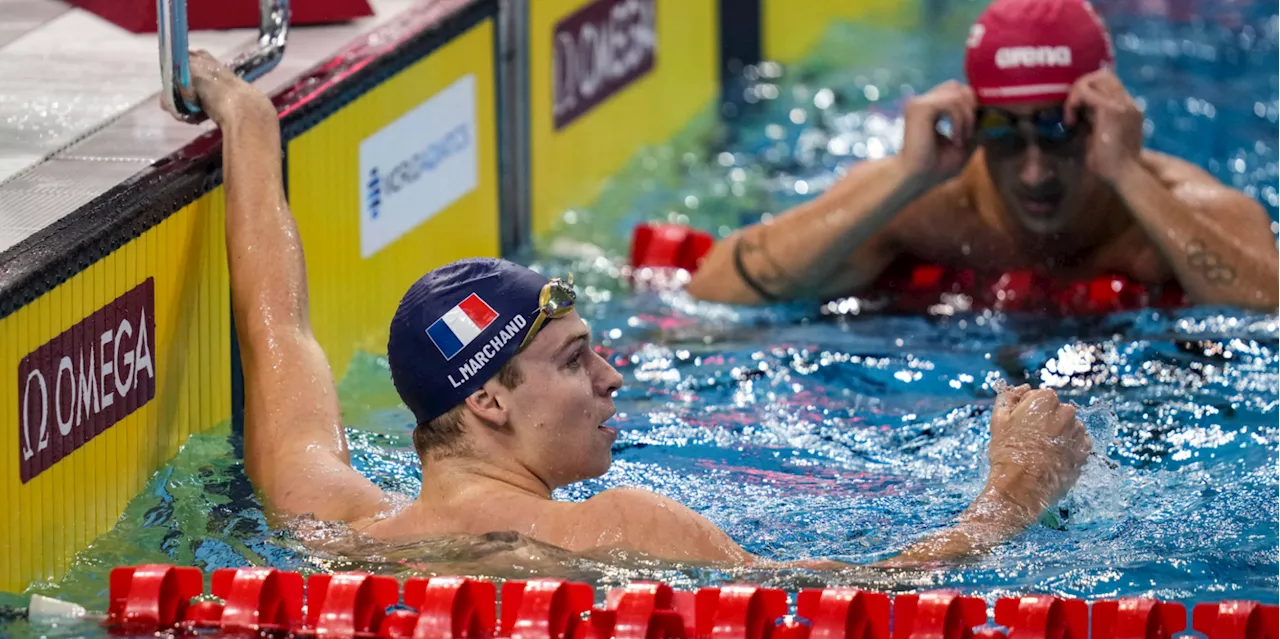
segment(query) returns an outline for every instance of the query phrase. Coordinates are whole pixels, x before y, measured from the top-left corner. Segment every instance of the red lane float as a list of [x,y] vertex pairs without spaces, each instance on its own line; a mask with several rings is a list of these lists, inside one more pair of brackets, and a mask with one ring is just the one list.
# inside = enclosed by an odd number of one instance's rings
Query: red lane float
[[609,599],[615,599],[608,606],[614,617],[608,633],[602,636],[620,639],[657,639],[662,638],[683,639],[696,633],[696,627],[686,625],[686,617],[675,609],[673,588],[665,584],[650,582],[636,582],[623,589],[611,591]]
[[[729,585],[687,593],[657,582],[638,582],[608,592],[598,604],[596,592],[586,584],[553,578],[501,583],[501,615],[495,583],[459,577],[412,578],[401,585],[391,577],[354,573],[312,576],[305,580],[298,574],[269,568],[223,569],[212,574],[210,593],[219,600],[190,601],[203,595],[203,577],[197,569],[161,565],[146,565],[112,570],[106,627],[113,633],[136,635],[167,633],[177,638],[219,634],[283,638],[419,639],[488,638],[557,639],[1169,639],[1187,629],[1187,609],[1179,603],[1137,598],[1095,602],[1041,595],[996,600],[993,626],[984,600],[949,591],[890,596],[846,588],[799,591],[792,601],[785,591],[751,585]],[[1210,639],[1277,639],[1278,607],[1246,600],[1196,605],[1192,627]]]
[[1153,289],[1120,274],[1104,274],[1090,279],[1078,280],[1059,278],[1025,269],[984,275],[973,269],[955,269],[933,264],[907,264],[892,267],[877,282],[874,295],[883,298],[896,310],[910,312],[923,311],[941,302],[946,295],[966,297],[971,310],[989,309],[1004,312],[1049,312],[1064,315],[1090,315],[1149,308],[1176,308],[1188,304],[1184,293],[1176,283]]
[[519,581],[509,581],[503,584],[501,591],[503,604],[500,631],[502,636],[518,639],[560,639],[573,636],[583,614],[591,610],[595,597],[593,589],[585,584],[554,579],[535,579],[527,582]]
[[108,623],[112,627],[128,633],[144,634],[175,627],[185,616],[191,599],[203,593],[203,576],[197,568],[150,564],[133,567],[120,567],[113,569],[109,577],[110,599],[108,614]]
[[1115,601],[1101,601],[1093,603],[1091,633],[1092,639],[1168,639],[1186,628],[1186,611],[1182,605],[1144,598],[1128,598]]
[[488,637],[494,635],[496,615],[496,589],[493,583],[456,577],[440,577],[429,579],[416,578],[406,581],[404,591],[404,604],[420,611],[413,635],[416,638]]
[[812,625],[808,636],[812,639],[889,639],[890,623],[890,600],[886,595],[845,588],[829,588],[822,590],[803,590],[797,594],[797,615],[809,620]]
[[[1122,275],[1106,274],[1083,280],[1060,279],[1026,269],[984,274],[972,269],[951,268],[936,264],[900,262],[891,266],[864,297],[883,302],[896,312],[923,313],[946,301],[947,296],[963,296],[966,300],[960,310],[1015,312],[1049,312],[1064,315],[1100,314],[1150,308],[1176,308],[1188,305],[1185,293],[1174,283],[1159,287],[1150,287]],[[716,242],[710,234],[681,225],[666,223],[644,223],[633,228],[630,262],[633,272],[649,269],[681,269],[693,274]],[[651,282],[638,283],[648,286],[668,284],[662,277]]]
[[702,591],[718,592],[718,596],[713,600],[708,597],[704,605],[714,605],[713,621],[710,635],[711,639],[768,639],[776,620],[788,613],[787,594],[780,590],[744,585],[729,585],[719,589],[709,588]]
[[987,619],[986,605],[980,598],[966,597],[954,592],[928,592],[918,595],[899,595],[893,599],[893,628],[892,639],[970,639],[974,636],[973,629],[986,623]]
[[394,578],[383,576],[374,576],[364,573],[343,573],[331,575],[317,574],[307,579],[308,604],[305,628],[318,635],[345,637],[370,635],[381,630],[385,620],[387,608],[400,601],[399,584]]
[[[298,626],[302,619],[303,595],[304,589],[302,576],[296,573],[279,571],[273,568],[245,568],[241,569],[218,569],[212,575],[211,594],[223,600],[221,613],[216,620],[216,627],[234,633],[245,633],[289,631]],[[212,623],[215,619],[203,618],[202,623]]]
[[711,234],[682,225],[662,223],[647,223],[636,226],[633,230],[631,249],[631,264],[634,269],[651,268],[678,268],[692,273],[698,269],[704,256],[710,251],[715,241]]
[[1087,639],[1089,635],[1089,609],[1085,601],[1047,596],[1026,596],[1021,598],[1001,598],[996,602],[994,618],[997,624],[1014,629],[1009,634],[1009,639]]
[[1277,639],[1280,622],[1280,607],[1245,601],[1228,601],[1215,604],[1198,604],[1193,608],[1193,629],[1213,639]]

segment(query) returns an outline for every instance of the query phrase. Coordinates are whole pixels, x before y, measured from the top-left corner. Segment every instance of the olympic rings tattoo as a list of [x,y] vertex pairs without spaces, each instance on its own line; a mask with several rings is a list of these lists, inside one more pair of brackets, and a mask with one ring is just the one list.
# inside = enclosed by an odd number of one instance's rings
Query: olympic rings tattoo
[[1237,274],[1233,267],[1224,263],[1219,255],[1206,249],[1205,243],[1197,240],[1190,243],[1187,247],[1187,263],[1193,268],[1198,270],[1210,282],[1221,285],[1228,285],[1235,282]]

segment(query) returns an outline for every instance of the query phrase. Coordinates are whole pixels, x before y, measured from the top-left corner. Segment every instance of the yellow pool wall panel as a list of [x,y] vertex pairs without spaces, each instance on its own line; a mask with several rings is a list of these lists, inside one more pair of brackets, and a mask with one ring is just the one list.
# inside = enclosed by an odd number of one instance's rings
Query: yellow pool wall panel
[[644,146],[663,144],[695,116],[711,106],[719,91],[719,63],[718,2],[710,0],[653,0],[656,43],[652,69],[560,129],[555,128],[555,41],[557,25],[592,2],[588,0],[539,0],[529,3],[529,111],[533,234],[542,235],[570,208],[590,205],[606,182]]
[[[495,31],[492,19],[487,19],[402,71],[289,142],[287,152],[289,197],[307,258],[311,325],[331,364],[335,378],[341,380],[356,351],[385,354],[389,321],[406,289],[430,269],[461,258],[499,255],[499,223],[494,45]],[[395,126],[438,97],[469,87],[473,92],[475,165],[474,186],[439,210],[415,211],[401,207],[400,212],[425,217],[391,240],[385,236],[372,248],[365,246],[362,201],[368,200],[368,176],[361,171],[361,145],[381,134],[397,135]],[[432,149],[434,132],[426,131],[421,140],[406,143]],[[381,207],[393,204],[384,188]]]
[[[6,407],[0,454],[0,591],[21,592],[32,582],[56,580],[65,572],[74,554],[116,523],[127,503],[190,436],[231,419],[230,308],[224,237],[224,199],[219,187],[12,314],[0,320],[0,406]],[[19,372],[28,356],[51,352],[45,363],[57,369],[54,375]],[[22,464],[37,461],[58,446],[64,455],[24,481]],[[70,345],[94,343],[101,354],[102,335],[108,335],[106,353],[87,367],[84,358],[89,349]],[[138,303],[152,308],[144,341]],[[112,409],[123,415],[126,398],[138,406],[125,417],[105,419]],[[112,422],[95,435],[88,433],[94,416]],[[58,368],[58,352],[74,363],[69,374]],[[155,392],[148,401],[137,401],[144,383]],[[40,422],[41,408],[53,407],[47,422]],[[58,404],[40,395],[41,381]],[[23,381],[29,381],[25,407],[24,413]],[[104,372],[107,356],[111,356],[111,372]],[[109,387],[114,404],[105,406]]]
[[856,21],[879,25],[900,27],[911,25],[918,9],[914,0],[806,0],[799,2],[792,0],[761,0],[762,39],[761,46],[764,59],[788,64],[797,62],[804,58],[834,23]]

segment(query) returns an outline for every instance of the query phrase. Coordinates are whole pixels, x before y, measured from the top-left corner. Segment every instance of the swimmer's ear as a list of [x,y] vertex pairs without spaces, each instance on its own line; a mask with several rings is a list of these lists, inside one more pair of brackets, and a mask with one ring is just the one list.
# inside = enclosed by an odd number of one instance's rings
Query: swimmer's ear
[[498,395],[487,391],[488,383],[467,397],[465,402],[468,407],[477,417],[494,426],[505,427],[509,418],[506,402],[500,399]]

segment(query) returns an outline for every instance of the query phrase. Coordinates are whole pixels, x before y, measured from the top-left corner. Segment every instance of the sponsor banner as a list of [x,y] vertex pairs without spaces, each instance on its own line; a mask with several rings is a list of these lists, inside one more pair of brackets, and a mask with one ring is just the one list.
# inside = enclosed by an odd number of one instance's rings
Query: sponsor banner
[[656,0],[595,0],[556,24],[554,35],[554,107],[555,129],[562,128],[637,79],[652,70],[657,46],[655,11]]
[[495,49],[493,18],[486,18],[286,143],[290,202],[307,255],[312,329],[327,355],[336,379],[341,380],[357,351],[385,354],[389,323],[405,290],[430,269],[460,258],[499,255]]
[[144,282],[82,320],[22,358],[18,365],[18,427],[21,481],[25,483],[155,398],[156,380],[155,307],[154,280],[148,277]]
[[591,205],[605,183],[645,147],[665,143],[701,115],[710,113],[719,92],[719,15],[717,2],[670,0],[539,0],[529,3],[529,56],[531,195],[534,234],[545,235],[567,210]]
[[476,188],[478,181],[478,156],[476,146],[476,79],[474,74],[467,74],[431,98],[362,141],[359,148],[359,175],[364,176],[363,193],[359,200],[361,207],[361,257],[367,258],[437,214]]
[[0,591],[21,592],[32,582],[61,579],[76,553],[117,523],[127,504],[192,435],[227,423],[231,415],[231,316],[225,248],[223,191],[219,187],[0,320],[0,479],[4,508],[0,510]]

